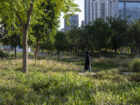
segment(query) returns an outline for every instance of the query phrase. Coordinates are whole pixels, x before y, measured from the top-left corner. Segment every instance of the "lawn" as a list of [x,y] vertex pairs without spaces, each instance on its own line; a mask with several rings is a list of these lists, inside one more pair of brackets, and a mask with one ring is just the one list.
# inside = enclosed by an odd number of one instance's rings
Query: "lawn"
[[79,75],[79,72],[83,72],[84,58],[74,58],[70,57],[68,58],[64,58],[58,62],[55,58],[51,59],[43,59],[38,61],[35,66],[34,60],[30,59],[29,62],[29,73],[24,75],[21,71],[21,67],[22,61],[21,59],[13,60],[0,60],[0,105],[132,105],[140,105],[140,82],[138,78],[140,77],[140,73],[135,73],[130,75],[126,75],[119,71],[120,61],[121,63],[122,59],[116,58],[108,58],[92,59],[92,72],[96,72],[96,75],[91,75],[89,72],[86,76]]

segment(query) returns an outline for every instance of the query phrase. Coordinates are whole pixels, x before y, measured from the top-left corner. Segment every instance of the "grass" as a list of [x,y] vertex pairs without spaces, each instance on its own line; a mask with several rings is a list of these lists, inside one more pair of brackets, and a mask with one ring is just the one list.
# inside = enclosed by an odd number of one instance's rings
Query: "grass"
[[29,59],[29,73],[24,75],[21,71],[21,67],[22,61],[21,59],[13,60],[1,60],[0,63],[0,105],[132,105],[140,105],[140,83],[139,76],[140,78],[140,73],[137,73],[129,75],[125,75],[119,72],[119,63],[122,59],[115,58],[113,59],[105,58],[97,59],[93,59],[92,64],[92,71],[96,72],[96,75],[90,75],[90,72],[88,75],[84,76],[79,75],[78,73],[83,71],[84,58],[74,59],[71,57],[67,58],[63,58],[58,62],[55,58],[51,59],[43,60],[39,60],[35,66],[33,59]]

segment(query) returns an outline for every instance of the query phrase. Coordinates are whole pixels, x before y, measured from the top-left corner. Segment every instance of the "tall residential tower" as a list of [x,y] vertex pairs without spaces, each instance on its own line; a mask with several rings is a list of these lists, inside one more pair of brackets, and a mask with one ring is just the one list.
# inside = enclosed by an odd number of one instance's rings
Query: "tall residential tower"
[[118,16],[119,14],[119,0],[85,0],[85,25],[87,25],[94,20],[96,20],[98,18],[104,18],[102,19],[106,20],[106,17],[111,17]]
[[65,18],[64,20],[64,29],[65,31],[70,30],[74,28],[78,28],[79,26],[79,16],[77,15],[73,15],[72,17],[71,15],[68,21],[70,25],[67,25],[67,22]]

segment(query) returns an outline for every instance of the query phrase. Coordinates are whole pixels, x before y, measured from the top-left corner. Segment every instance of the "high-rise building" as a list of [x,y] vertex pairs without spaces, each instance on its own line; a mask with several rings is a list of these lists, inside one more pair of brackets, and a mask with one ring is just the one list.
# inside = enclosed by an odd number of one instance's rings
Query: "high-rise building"
[[84,27],[85,25],[85,21],[81,21],[81,27]]
[[106,17],[111,17],[118,16],[119,14],[119,0],[85,0],[85,25],[86,25],[88,24],[94,20],[96,20],[98,18],[104,18],[102,19],[106,20]]
[[79,26],[79,16],[77,15],[72,15],[74,16],[70,16],[69,20],[68,18],[69,26],[67,23],[66,19],[64,19],[64,29],[65,31],[70,30],[74,28],[78,28]]
[[[126,10],[126,18],[127,16],[129,21],[130,19],[130,22],[135,21],[139,19],[140,19],[140,7],[127,7]],[[123,19],[125,19],[124,12],[123,8],[121,8],[119,9],[120,15],[120,17]]]

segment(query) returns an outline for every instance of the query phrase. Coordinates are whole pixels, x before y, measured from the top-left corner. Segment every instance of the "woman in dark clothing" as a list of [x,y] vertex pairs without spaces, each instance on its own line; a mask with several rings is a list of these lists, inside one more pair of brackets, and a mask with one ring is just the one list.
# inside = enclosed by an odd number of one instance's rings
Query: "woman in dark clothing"
[[88,52],[86,52],[85,63],[85,71],[87,71],[91,72],[91,62],[90,57]]

